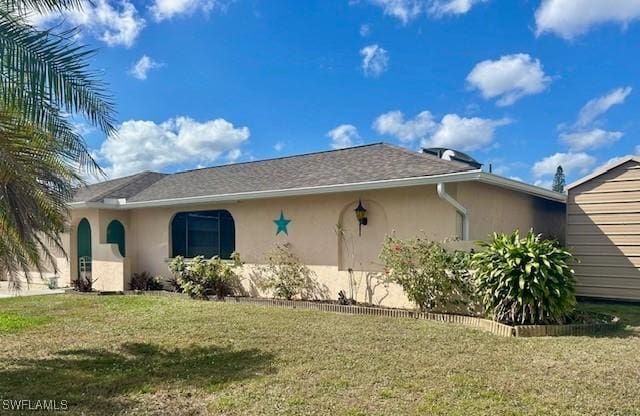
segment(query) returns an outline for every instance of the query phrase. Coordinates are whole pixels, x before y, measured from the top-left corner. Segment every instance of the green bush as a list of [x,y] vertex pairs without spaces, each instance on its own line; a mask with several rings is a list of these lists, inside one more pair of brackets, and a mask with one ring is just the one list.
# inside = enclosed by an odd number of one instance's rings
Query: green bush
[[472,305],[471,296],[473,292],[468,268],[469,254],[462,251],[449,251],[439,243],[419,238],[407,240],[401,240],[393,236],[386,236],[380,256],[388,281],[399,284],[403,289],[410,301],[414,302],[421,310],[454,311],[459,311]]
[[530,230],[525,238],[521,238],[518,231],[508,235],[495,233],[491,241],[481,243],[483,250],[473,256],[471,266],[475,274],[477,292],[486,312],[496,320],[504,323],[523,324],[563,323],[568,314],[574,310],[576,304],[573,272],[567,263],[573,256],[553,240],[545,240]]
[[232,262],[222,260],[217,256],[207,260],[202,256],[198,256],[186,263],[183,257],[179,256],[173,259],[169,265],[170,270],[184,292],[193,298],[202,299],[209,299],[210,296],[214,296],[220,299],[229,296],[237,294],[241,286],[239,276],[235,273],[235,269],[241,265],[240,259],[238,253],[232,253]]
[[257,286],[264,290],[270,290],[274,296],[290,300],[297,295],[304,297],[314,291],[315,285],[312,278],[312,271],[305,265],[292,253],[290,244],[279,245],[279,244],[267,255],[266,264],[259,268]]

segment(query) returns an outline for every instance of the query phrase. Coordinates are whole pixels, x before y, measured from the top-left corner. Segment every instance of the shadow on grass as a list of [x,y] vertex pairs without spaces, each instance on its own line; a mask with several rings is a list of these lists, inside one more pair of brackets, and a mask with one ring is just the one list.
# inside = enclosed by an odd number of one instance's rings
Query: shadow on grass
[[67,400],[71,411],[85,413],[114,413],[127,407],[127,394],[154,392],[159,385],[169,386],[203,388],[210,391],[223,389],[225,385],[248,378],[257,377],[275,371],[271,366],[273,357],[258,350],[231,350],[214,347],[192,347],[180,349],[168,349],[149,343],[123,343],[116,350],[98,349],[82,349],[64,350],[51,357],[39,359],[9,359],[4,363],[12,368],[0,371],[0,396],[6,399]]
[[640,337],[640,304],[624,302],[601,301],[590,299],[589,301],[581,300],[578,305],[578,309],[584,311],[613,315],[620,318],[620,324],[619,329],[595,335],[598,337]]

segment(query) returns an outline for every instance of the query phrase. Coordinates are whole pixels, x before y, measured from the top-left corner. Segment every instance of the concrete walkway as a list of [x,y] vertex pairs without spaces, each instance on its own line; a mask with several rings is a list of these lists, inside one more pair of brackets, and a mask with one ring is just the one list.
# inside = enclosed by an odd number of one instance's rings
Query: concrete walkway
[[5,298],[19,296],[33,296],[42,295],[59,294],[64,293],[64,289],[49,289],[43,285],[32,284],[32,285],[23,284],[21,290],[17,292],[8,288],[7,282],[0,282],[0,298]]

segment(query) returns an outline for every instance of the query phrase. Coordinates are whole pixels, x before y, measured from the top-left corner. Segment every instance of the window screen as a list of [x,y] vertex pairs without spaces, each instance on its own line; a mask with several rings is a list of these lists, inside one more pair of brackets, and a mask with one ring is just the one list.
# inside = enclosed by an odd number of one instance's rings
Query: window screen
[[225,210],[182,212],[175,215],[171,223],[172,257],[180,256],[191,258],[201,255],[207,258],[217,255],[224,259],[229,259],[235,248],[235,228],[234,221],[230,213]]

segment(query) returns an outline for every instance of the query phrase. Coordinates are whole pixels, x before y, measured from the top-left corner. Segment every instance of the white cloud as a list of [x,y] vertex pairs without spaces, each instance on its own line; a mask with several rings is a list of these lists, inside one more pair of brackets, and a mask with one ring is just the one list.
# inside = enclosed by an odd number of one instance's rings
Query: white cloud
[[586,32],[593,26],[605,23],[616,23],[625,27],[631,22],[640,18],[640,0],[544,0],[535,13],[537,35],[547,32],[554,33],[568,40]]
[[116,3],[112,3],[107,0],[95,0],[90,3],[84,0],[81,8],[60,13],[56,12],[47,14],[40,14],[34,13],[29,16],[29,20],[32,25],[43,28],[49,28],[62,22],[65,26],[78,27],[96,37],[110,46],[122,46],[131,47],[145,25],[145,20],[139,16],[136,7],[128,0],[122,0]]
[[151,13],[157,22],[168,19],[180,14],[191,14],[197,11],[201,11],[206,14],[210,13],[215,8],[225,8],[224,4],[217,0],[154,0],[153,4],[150,8]]
[[623,133],[618,131],[606,131],[597,127],[596,129],[585,131],[569,133],[560,133],[560,140],[566,144],[571,151],[580,151],[602,147],[613,143],[620,139],[623,135]]
[[584,127],[588,125],[598,117],[606,112],[613,106],[624,103],[627,96],[631,93],[632,89],[631,87],[627,87],[623,88],[618,88],[601,97],[595,98],[587,102],[580,111],[576,125],[580,127]]
[[571,127],[564,124],[559,126],[560,131],[559,138],[573,152],[599,148],[612,144],[622,137],[625,133],[618,131],[608,131],[602,128],[598,127],[598,118],[608,111],[612,107],[624,103],[625,99],[631,92],[631,87],[618,88],[600,97],[595,98],[587,102],[580,111],[576,122]]
[[284,149],[285,143],[281,141],[279,141],[275,143],[273,147],[276,152],[280,152]]
[[410,143],[419,138],[423,147],[449,147],[461,150],[474,150],[492,143],[496,128],[509,123],[509,119],[494,120],[475,117],[471,118],[461,117],[456,114],[448,114],[443,117],[440,122],[434,120],[433,115],[428,111],[421,112],[413,119],[405,120],[404,114],[399,111],[392,111],[381,115],[375,120],[372,126],[378,133],[390,135],[405,143]]
[[584,174],[588,173],[590,168],[595,164],[596,160],[595,158],[585,153],[556,153],[541,160],[535,163],[532,169],[532,172],[535,178],[541,178],[545,176],[554,175],[558,166],[562,166],[566,175],[574,173]]
[[362,68],[366,76],[373,77],[378,77],[387,70],[389,58],[387,51],[376,44],[375,44],[364,47],[360,52],[363,59],[362,64]]
[[228,151],[225,157],[226,161],[230,163],[234,162],[239,159],[242,155],[242,151],[238,148],[235,148]]
[[146,170],[162,171],[166,168],[175,166],[194,167],[200,165],[210,165],[222,156],[228,161],[236,160],[241,154],[240,146],[250,137],[250,130],[246,127],[235,128],[233,124],[223,119],[218,119],[201,122],[196,121],[188,117],[177,117],[158,124],[152,121],[136,120],[125,121],[118,129],[118,134],[107,138],[95,155],[106,165],[105,170],[110,177],[118,177]]
[[[489,0],[365,0],[369,3],[381,8],[384,14],[393,17],[406,24],[424,14],[427,14],[435,18],[440,18],[449,15],[465,14],[476,4]],[[352,0],[351,3],[357,3],[360,1]]]
[[380,115],[374,122],[372,126],[378,133],[394,136],[402,142],[411,142],[417,139],[425,137],[436,129],[437,124],[433,119],[432,114],[428,111],[424,111],[420,113],[414,118],[406,121],[403,113],[399,111],[392,111]]
[[428,10],[430,14],[436,17],[441,17],[447,15],[453,15],[464,14],[470,11],[473,6],[478,3],[489,1],[487,0],[437,0],[432,2],[432,3]]
[[548,179],[544,180],[536,180],[534,183],[534,185],[540,187],[548,189],[552,189],[553,184],[553,180],[551,179]]
[[147,55],[143,55],[132,67],[129,72],[136,78],[140,80],[147,80],[147,74],[150,70],[158,68],[163,66],[163,64],[157,62],[152,59]]
[[551,82],[551,78],[546,75],[539,60],[533,58],[527,54],[520,53],[502,56],[498,61],[486,60],[477,64],[468,75],[466,79],[470,87],[479,90],[485,99],[498,98],[497,105],[502,106],[508,106],[525,96],[539,93],[545,90]]
[[635,155],[636,155],[640,156],[640,145],[638,145],[637,147],[636,145],[635,151]]
[[490,145],[493,141],[496,128],[510,123],[509,119],[494,120],[475,117],[471,118],[460,117],[456,114],[447,114],[442,119],[435,132],[431,137],[425,138],[421,141],[421,147],[448,147],[460,150],[473,150]]
[[372,32],[371,27],[369,24],[362,24],[359,30],[360,36],[364,37],[368,37],[371,33]]
[[362,141],[356,127],[352,125],[348,124],[342,124],[327,133],[327,136],[331,138],[331,147],[334,149],[339,149],[353,146],[358,144]]
[[381,8],[382,8],[384,14],[395,18],[399,20],[404,24],[406,24],[410,21],[418,17],[423,11],[425,3],[423,0],[366,0],[370,3]]

